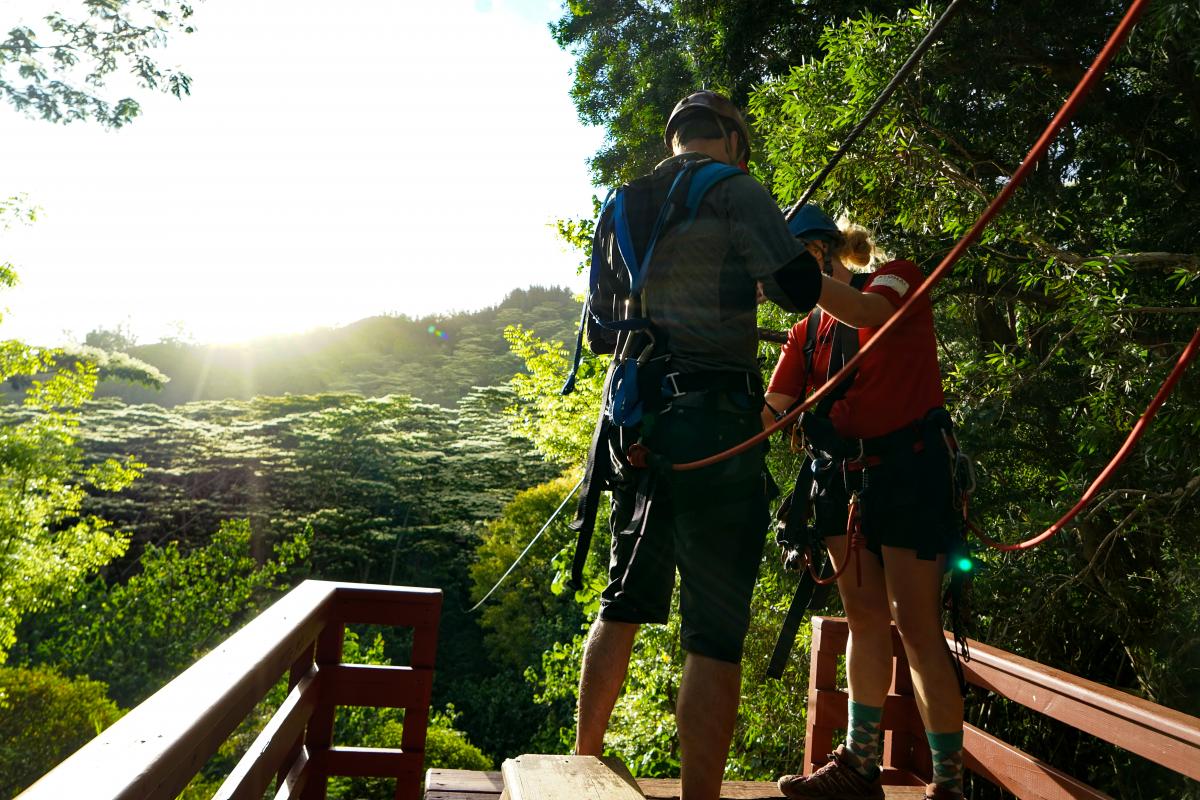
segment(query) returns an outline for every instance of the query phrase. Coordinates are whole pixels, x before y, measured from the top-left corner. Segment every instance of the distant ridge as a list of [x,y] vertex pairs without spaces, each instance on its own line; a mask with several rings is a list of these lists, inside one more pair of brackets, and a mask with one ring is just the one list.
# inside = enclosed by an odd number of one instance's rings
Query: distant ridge
[[478,311],[410,318],[405,316],[375,316],[341,327],[230,345],[199,345],[171,342],[132,346],[127,353],[160,369],[170,380],[161,391],[107,380],[99,386],[97,397],[118,397],[129,403],[154,403],[168,407],[196,400],[246,399],[258,395],[274,396],[344,390],[374,397],[403,392],[425,401],[452,406],[474,386],[494,386],[505,382],[521,367],[502,336],[506,326],[520,324],[548,340],[569,341],[580,310],[570,290],[559,287],[533,287],[512,291],[499,305]]

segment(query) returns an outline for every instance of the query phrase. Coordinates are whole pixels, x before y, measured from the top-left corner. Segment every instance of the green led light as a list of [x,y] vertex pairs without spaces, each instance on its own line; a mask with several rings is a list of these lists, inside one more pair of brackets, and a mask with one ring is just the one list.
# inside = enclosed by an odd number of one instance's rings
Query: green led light
[[974,565],[973,561],[968,557],[963,557],[957,560],[957,568],[963,572],[968,572],[972,570]]

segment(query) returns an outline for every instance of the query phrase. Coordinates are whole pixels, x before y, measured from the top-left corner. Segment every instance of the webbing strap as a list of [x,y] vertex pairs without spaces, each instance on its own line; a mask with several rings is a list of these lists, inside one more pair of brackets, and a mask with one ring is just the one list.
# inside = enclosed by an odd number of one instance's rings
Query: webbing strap
[[[769,678],[781,679],[785,670],[800,626],[808,610],[818,610],[824,606],[829,592],[829,583],[822,584],[815,580],[808,570],[803,570],[801,576],[778,636],[766,673]],[[832,561],[826,556],[819,574],[823,580],[832,576]]]
[[[692,166],[689,162],[683,166],[676,175],[670,187],[665,201],[659,211],[647,243],[646,251],[640,260],[635,262],[626,259],[626,264],[631,274],[631,292],[636,295],[643,287],[658,239],[668,224],[674,208],[675,196],[677,189],[683,180],[692,170]],[[623,251],[621,257],[626,258]]]
[[[570,586],[577,591],[582,588],[583,574],[599,508],[600,496],[612,473],[608,449],[608,441],[611,422],[603,408],[598,416],[588,454],[575,515],[568,527],[577,533],[576,547],[572,563]],[[611,365],[601,396],[607,398],[610,384],[613,378],[613,369]]]
[[[596,285],[600,269],[602,268],[603,250],[601,243],[601,231],[605,212],[609,207],[615,193],[610,190],[599,212],[593,235],[592,248],[589,271],[589,294],[592,287]],[[567,395],[575,390],[577,372],[583,356],[583,340],[589,312],[588,298],[584,298],[576,344],[571,367],[560,394]]]

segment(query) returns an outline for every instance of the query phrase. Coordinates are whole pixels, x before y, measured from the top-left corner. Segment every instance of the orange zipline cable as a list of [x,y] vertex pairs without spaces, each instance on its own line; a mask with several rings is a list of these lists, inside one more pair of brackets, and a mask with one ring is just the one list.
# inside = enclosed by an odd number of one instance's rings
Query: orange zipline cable
[[1066,100],[1010,179],[969,230],[914,293],[835,375],[830,378],[806,400],[759,434],[725,451],[700,460],[672,465],[672,470],[685,471],[703,468],[743,453],[764,441],[772,434],[790,424],[804,411],[810,408],[826,396],[858,367],[865,355],[909,313],[917,299],[926,295],[948,272],[1004,206],[1044,154],[1053,139],[1073,116],[1088,93],[1098,81],[1129,35],[1150,0],[1134,0],[1085,75]]
[[[1004,544],[990,538],[971,522],[967,524],[983,543],[999,551],[1008,552],[1030,549],[1044,542],[1061,530],[1093,500],[1101,487],[1125,460],[1148,427],[1151,421],[1181,378],[1187,366],[1194,358],[1200,345],[1200,328],[1197,328],[1172,371],[1144,413],[1133,428],[1120,449],[1107,466],[1097,477],[1074,506],[1056,522],[1041,533],[1024,541],[1012,544]],[[964,501],[964,519],[968,508]]]

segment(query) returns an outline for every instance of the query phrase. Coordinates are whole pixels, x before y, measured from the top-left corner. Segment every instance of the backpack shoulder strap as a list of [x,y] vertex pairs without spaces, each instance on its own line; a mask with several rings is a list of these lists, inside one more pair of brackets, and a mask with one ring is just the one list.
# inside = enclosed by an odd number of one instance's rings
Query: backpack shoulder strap
[[605,268],[604,262],[605,256],[604,238],[613,223],[613,202],[615,191],[610,191],[601,207],[594,228],[589,273],[588,294],[584,300],[572,365],[560,394],[567,395],[574,391],[578,369],[583,357],[583,343],[590,312],[589,305],[592,294],[597,284],[601,270]]
[[746,173],[738,167],[717,162],[708,162],[696,168],[691,179],[685,204],[687,215],[684,224],[689,224],[695,219],[701,203],[707,192],[720,182],[729,178]]
[[815,351],[818,338],[819,329],[823,316],[822,310],[818,307],[814,307],[807,317],[805,343],[802,351],[805,362],[805,390],[803,394],[807,395],[807,389],[811,382]]
[[[679,170],[668,192],[666,200],[661,208],[640,263],[639,272],[632,282],[634,291],[639,291],[645,282],[657,241],[668,228],[686,229],[695,219],[703,198],[716,184],[728,178],[744,173],[740,168],[713,161],[687,162]],[[682,209],[682,220],[679,213]]]
[[[837,334],[840,345],[840,361],[839,368],[849,361],[857,354],[859,347],[859,334],[858,329],[839,323]],[[873,273],[860,272],[852,273],[849,284],[860,292],[870,279]]]

